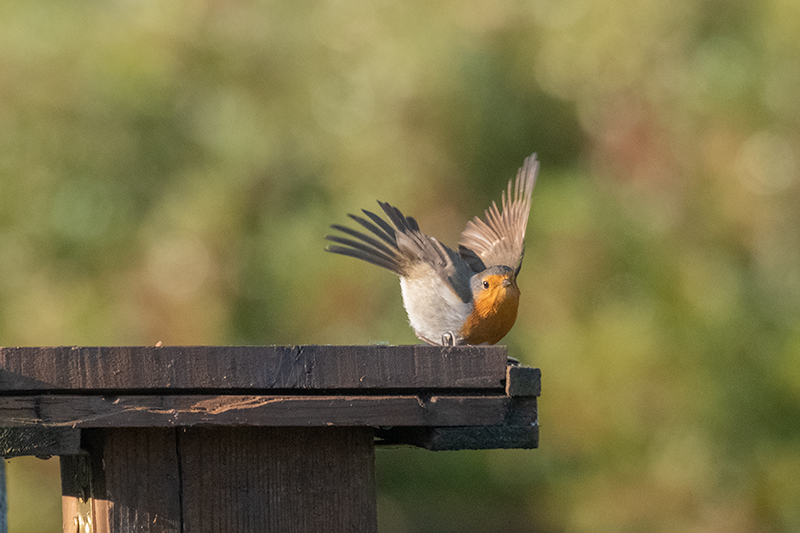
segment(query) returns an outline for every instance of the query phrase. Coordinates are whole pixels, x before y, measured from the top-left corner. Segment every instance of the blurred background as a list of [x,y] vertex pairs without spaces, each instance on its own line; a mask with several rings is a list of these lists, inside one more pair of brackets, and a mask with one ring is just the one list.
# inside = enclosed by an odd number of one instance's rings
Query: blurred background
[[[547,0],[506,2],[147,0],[6,0],[0,4],[0,345],[417,343],[403,312],[396,276],[370,265],[323,252],[328,224],[347,222],[346,214],[386,199],[417,218],[425,231],[454,246],[467,219],[484,211],[532,151],[542,162],[528,230],[526,259],[519,281],[523,296],[517,325],[504,340],[513,356],[542,370],[541,447],[534,451],[428,452],[409,448],[378,451],[380,529],[383,533],[542,532],[787,532],[800,530],[800,3],[795,0]],[[11,532],[60,532],[58,460],[8,460]]]

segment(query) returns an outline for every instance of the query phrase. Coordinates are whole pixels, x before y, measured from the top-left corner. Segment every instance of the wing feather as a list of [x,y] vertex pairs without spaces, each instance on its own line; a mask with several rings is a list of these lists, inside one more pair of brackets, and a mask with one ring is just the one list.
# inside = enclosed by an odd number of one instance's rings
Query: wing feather
[[498,209],[497,204],[493,201],[491,207],[485,211],[484,220],[478,217],[468,222],[459,242],[459,253],[472,270],[478,272],[495,265],[509,266],[518,273],[524,256],[524,240],[531,204],[532,193],[540,166],[535,153],[526,158],[514,181],[509,181],[507,190],[502,193],[501,202],[502,210]]

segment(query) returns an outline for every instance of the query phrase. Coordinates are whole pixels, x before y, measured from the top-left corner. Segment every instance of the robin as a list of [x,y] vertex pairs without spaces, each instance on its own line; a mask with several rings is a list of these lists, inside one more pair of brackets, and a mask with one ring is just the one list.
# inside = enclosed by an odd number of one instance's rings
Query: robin
[[475,217],[462,232],[457,253],[434,238],[423,234],[414,218],[404,216],[399,209],[384,202],[377,202],[393,225],[374,213],[362,209],[366,218],[352,214],[348,216],[367,230],[369,234],[336,224],[332,228],[347,236],[329,235],[325,238],[337,244],[327,246],[327,251],[357,258],[392,271],[400,277],[402,296],[410,324],[418,338],[432,345],[495,344],[507,334],[516,320],[520,293],[517,280],[524,254],[524,238],[539,164],[534,153],[526,159],[518,171],[514,185],[509,181],[507,193],[502,194],[502,212],[494,203],[485,212],[485,220]]

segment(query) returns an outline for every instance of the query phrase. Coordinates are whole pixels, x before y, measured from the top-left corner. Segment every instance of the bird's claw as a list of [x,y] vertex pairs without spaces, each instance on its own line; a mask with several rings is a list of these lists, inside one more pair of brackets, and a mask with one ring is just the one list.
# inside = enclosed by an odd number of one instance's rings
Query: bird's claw
[[455,335],[451,332],[447,332],[442,335],[442,345],[445,346],[455,346],[456,344],[456,339]]

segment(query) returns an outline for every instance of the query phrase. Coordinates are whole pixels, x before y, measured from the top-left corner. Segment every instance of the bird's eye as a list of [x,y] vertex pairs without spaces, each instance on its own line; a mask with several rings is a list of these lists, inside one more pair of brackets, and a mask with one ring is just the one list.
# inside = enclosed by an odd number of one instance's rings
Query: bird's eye
[[484,289],[488,289],[490,285],[488,281],[484,280],[482,283],[482,285]]

